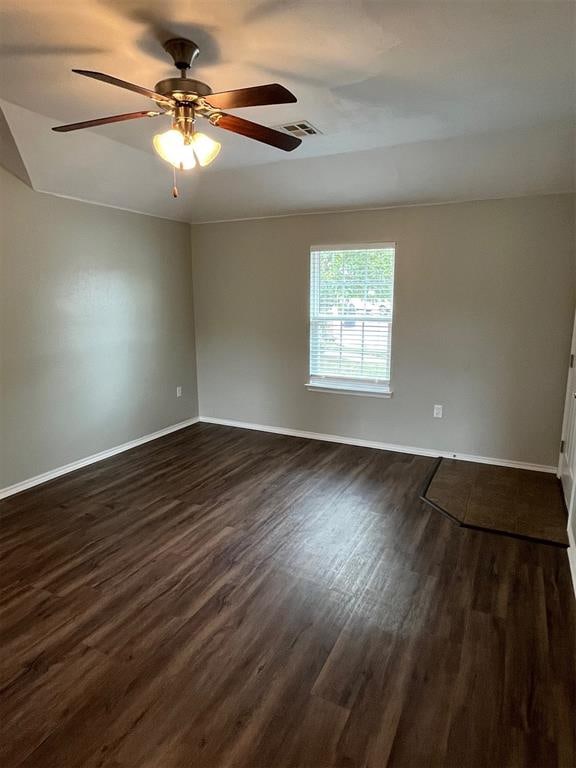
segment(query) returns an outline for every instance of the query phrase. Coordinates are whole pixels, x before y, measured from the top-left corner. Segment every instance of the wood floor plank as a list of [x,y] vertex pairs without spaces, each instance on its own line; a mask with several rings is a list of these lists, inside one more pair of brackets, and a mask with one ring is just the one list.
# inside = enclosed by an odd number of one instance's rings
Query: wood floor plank
[[[535,767],[566,768],[576,765],[576,613],[566,553],[561,549],[456,527],[418,499],[433,459],[205,424],[198,424],[0,502],[0,636],[3,646],[0,668],[0,761],[9,768],[409,768]],[[526,475],[501,473],[474,506],[493,516]],[[535,520],[531,506],[544,504],[541,487],[524,487],[514,520]],[[455,489],[469,505],[475,467],[467,483]]]

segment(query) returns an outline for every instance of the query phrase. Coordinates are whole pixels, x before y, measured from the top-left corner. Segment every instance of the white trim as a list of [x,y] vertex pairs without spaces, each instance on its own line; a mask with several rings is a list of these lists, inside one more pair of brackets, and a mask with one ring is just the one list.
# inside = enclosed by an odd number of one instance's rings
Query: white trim
[[[394,317],[396,313],[396,266],[398,241],[372,243],[312,245],[309,250],[308,301],[308,342],[309,378],[305,386],[311,391],[331,393],[337,390],[346,394],[390,398],[392,394],[390,383],[392,372]],[[313,327],[326,320],[326,316],[321,317],[318,311],[320,277],[318,261],[314,258],[319,253],[338,250],[345,251],[372,250],[392,250],[392,308],[389,320],[379,317],[369,318],[364,316],[363,320],[372,320],[388,326],[388,380],[378,379],[357,379],[358,387],[353,379],[342,376],[331,376],[327,373],[313,372],[314,364],[318,350],[313,343]],[[340,316],[340,320],[350,319]],[[352,316],[356,320],[360,319],[356,316]]]
[[313,392],[359,396],[386,398],[391,398],[393,393],[389,388],[384,389],[375,387],[371,389],[367,387],[362,388],[359,386],[353,389],[351,384],[347,387],[335,385],[331,385],[327,383],[314,383],[310,381],[305,384],[306,389]]
[[567,550],[568,558],[571,572],[573,587],[575,596],[576,598],[576,542],[569,526],[568,529],[569,548]]
[[[552,466],[505,460],[447,451],[423,448],[361,439],[245,422],[241,421],[204,416],[192,418],[120,445],[41,474],[0,490],[0,499],[6,498],[32,487],[45,483],[60,476],[100,461],[199,422],[216,424],[323,441],[332,442],[417,455],[448,458],[550,473],[555,473],[557,468]],[[570,562],[576,591],[576,542],[571,540]]]
[[553,466],[487,457],[444,450],[423,448],[392,443],[386,443],[336,435],[319,433],[274,426],[257,424],[235,420],[204,416],[199,416],[199,422],[209,423],[267,432],[329,442],[333,442],[377,449],[424,456],[441,457],[507,467],[537,471],[554,474],[557,468]]
[[8,497],[35,486],[45,483],[62,475],[67,474],[81,468],[95,463],[131,449],[140,445],[154,440],[199,422],[199,417],[192,418],[122,444],[41,474],[7,487],[0,489],[0,499]]
[[388,242],[374,242],[350,244],[352,243],[344,244],[338,243],[330,244],[310,245],[310,253],[316,252],[323,253],[323,252],[344,251],[357,251],[374,249],[375,250],[395,250],[397,245],[397,241],[392,241]]
[[[569,409],[568,404],[572,396],[571,387],[573,376],[573,366],[569,365],[566,384],[564,405],[563,420],[561,432],[561,441],[564,441],[567,430]],[[574,364],[576,365],[576,310],[575,310],[572,336],[570,350],[570,355],[574,354],[575,358]],[[562,464],[563,454],[559,451],[557,474],[558,478],[561,478],[562,472]]]

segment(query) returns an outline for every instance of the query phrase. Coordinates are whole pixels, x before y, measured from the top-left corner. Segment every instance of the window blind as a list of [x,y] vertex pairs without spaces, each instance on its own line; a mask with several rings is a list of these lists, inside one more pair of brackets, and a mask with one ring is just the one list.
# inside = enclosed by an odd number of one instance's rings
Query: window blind
[[374,245],[340,246],[319,246],[311,248],[310,319],[310,384],[359,391],[389,391],[393,309],[395,243]]

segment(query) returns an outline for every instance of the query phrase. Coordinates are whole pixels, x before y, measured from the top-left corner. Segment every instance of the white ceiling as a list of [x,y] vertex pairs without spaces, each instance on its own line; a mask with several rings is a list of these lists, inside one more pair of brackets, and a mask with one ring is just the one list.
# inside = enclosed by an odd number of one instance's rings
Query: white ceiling
[[[452,0],[417,2],[374,0],[101,0],[3,0],[0,16],[0,97],[5,116],[33,186],[41,190],[173,218],[197,221],[320,210],[573,190],[575,82],[575,3],[552,0]],[[209,83],[214,91],[279,81],[297,94],[298,104],[240,110],[238,114],[272,126],[304,117],[324,133],[307,139],[290,155],[207,125],[204,129],[222,142],[222,152],[212,167],[192,172],[176,202],[170,197],[171,173],[151,149],[151,136],[166,125],[167,118],[129,122],[71,134],[55,134],[48,129],[55,124],[145,108],[149,103],[139,96],[71,73],[71,67],[98,70],[150,87],[174,71],[159,42],[174,34],[192,37],[202,49],[192,75]]]

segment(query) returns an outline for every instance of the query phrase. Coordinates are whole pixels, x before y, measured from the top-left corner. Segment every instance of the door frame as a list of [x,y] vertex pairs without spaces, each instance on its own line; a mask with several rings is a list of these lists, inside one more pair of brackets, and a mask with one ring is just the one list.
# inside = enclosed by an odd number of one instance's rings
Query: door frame
[[[564,440],[567,430],[569,410],[568,405],[573,395],[574,388],[573,381],[576,371],[576,311],[575,309],[573,330],[570,351],[569,366],[565,392],[563,417],[561,433],[561,441]],[[559,453],[557,471],[557,477],[561,478],[561,471],[563,454],[561,450]],[[570,502],[573,502],[574,493]]]
[[[564,440],[568,432],[568,416],[571,410],[569,406],[576,391],[576,312],[575,312],[572,338],[571,343],[569,365],[564,404],[564,410],[562,426],[561,440]],[[573,480],[570,497],[567,501],[567,508],[568,514],[567,529],[569,544],[568,554],[574,590],[576,597],[576,475]],[[563,453],[559,452],[557,475],[561,482]],[[573,406],[574,417],[576,418],[576,406]],[[562,494],[564,499],[564,488]]]

